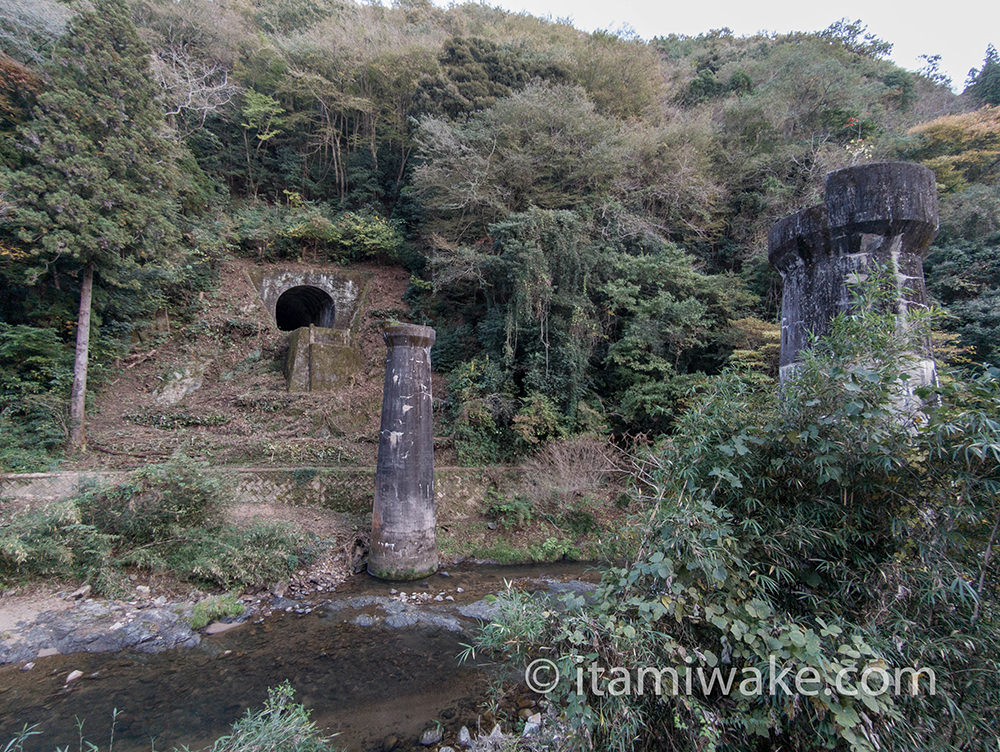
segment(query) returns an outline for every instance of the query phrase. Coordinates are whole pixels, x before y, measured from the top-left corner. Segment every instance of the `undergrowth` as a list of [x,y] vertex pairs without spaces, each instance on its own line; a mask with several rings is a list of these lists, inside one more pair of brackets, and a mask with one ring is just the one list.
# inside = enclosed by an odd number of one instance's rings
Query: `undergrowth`
[[230,492],[220,480],[203,472],[204,466],[184,458],[139,469],[120,482],[88,488],[72,499],[0,512],[0,585],[41,577],[84,580],[105,596],[118,594],[127,580],[125,573],[128,568],[171,573],[183,580],[230,590],[286,578],[307,555],[304,545],[287,525],[259,524],[244,529],[221,521],[220,508]]
[[[648,511],[639,552],[625,567],[612,568],[588,599],[570,595],[562,609],[513,591],[500,599],[498,616],[485,628],[474,647],[503,651],[521,668],[534,656],[551,660],[561,676],[548,699],[564,709],[576,748],[621,752],[725,750],[735,752],[836,750],[840,752],[974,752],[998,749],[996,710],[1000,705],[1000,584],[995,563],[1000,526],[1000,370],[957,372],[939,368],[939,384],[912,387],[913,354],[923,352],[928,315],[914,310],[902,331],[894,314],[896,300],[879,274],[856,291],[854,311],[834,318],[829,335],[803,354],[800,368],[786,384],[766,389],[736,370],[710,380],[679,421],[676,433],[634,460],[634,500]],[[888,692],[890,681],[865,683],[865,675],[881,671],[898,676]],[[640,687],[647,667],[653,667],[665,685]],[[729,687],[697,682],[718,667]],[[798,673],[808,684],[778,680]]]
[[238,593],[227,593],[220,595],[207,597],[196,603],[188,620],[193,629],[198,630],[221,618],[240,616],[244,610],[244,606],[238,599]]

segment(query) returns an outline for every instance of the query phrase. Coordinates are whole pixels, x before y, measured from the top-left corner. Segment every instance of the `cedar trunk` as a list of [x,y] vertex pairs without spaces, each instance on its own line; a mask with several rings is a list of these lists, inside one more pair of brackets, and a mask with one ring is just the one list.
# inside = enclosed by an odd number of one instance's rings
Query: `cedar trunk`
[[72,449],[81,450],[86,447],[85,426],[85,410],[90,331],[91,305],[94,270],[92,262],[85,266],[81,286],[74,368],[74,375],[71,396],[68,447]]

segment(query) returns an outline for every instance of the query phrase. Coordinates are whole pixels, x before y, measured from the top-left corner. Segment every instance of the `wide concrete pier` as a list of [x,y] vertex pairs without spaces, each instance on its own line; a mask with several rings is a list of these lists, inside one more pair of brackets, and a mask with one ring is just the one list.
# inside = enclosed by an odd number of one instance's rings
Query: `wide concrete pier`
[[[819,336],[827,333],[831,319],[851,306],[848,282],[863,278],[877,268],[885,268],[893,275],[898,293],[897,316],[904,327],[908,311],[928,305],[921,262],[938,230],[938,199],[934,173],[926,167],[910,163],[877,163],[836,170],[825,177],[825,203],[802,210],[775,223],[769,234],[769,262],[783,277],[780,372],[782,382],[793,372],[801,350],[808,347],[810,333]],[[909,388],[933,382],[936,373],[928,344],[917,356]]]

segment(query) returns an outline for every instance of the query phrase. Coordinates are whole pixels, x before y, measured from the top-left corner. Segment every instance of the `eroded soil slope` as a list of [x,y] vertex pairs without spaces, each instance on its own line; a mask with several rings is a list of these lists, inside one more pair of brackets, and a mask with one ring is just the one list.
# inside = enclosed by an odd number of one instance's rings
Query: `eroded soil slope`
[[[88,452],[64,467],[133,467],[181,453],[219,465],[374,465],[376,456],[385,350],[379,331],[387,319],[409,320],[412,314],[403,299],[409,276],[404,269],[361,264],[354,269],[371,276],[355,326],[355,343],[361,355],[361,364],[341,390],[324,393],[288,393],[282,369],[287,351],[288,334],[279,330],[264,308],[248,276],[255,264],[232,258],[222,264],[218,289],[203,296],[201,310],[186,322],[159,320],[156,327],[144,333],[128,358],[114,367],[118,373],[101,388],[89,412]],[[444,385],[435,380],[436,398]]]

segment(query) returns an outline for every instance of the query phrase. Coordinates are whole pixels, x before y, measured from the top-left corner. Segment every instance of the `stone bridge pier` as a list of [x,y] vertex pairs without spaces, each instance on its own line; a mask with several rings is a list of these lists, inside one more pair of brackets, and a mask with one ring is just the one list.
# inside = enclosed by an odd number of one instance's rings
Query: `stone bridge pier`
[[390,580],[413,580],[432,574],[438,567],[433,451],[432,398],[430,349],[435,340],[435,330],[429,327],[409,324],[387,326],[383,334],[387,347],[386,370],[384,386],[368,570],[375,577]]
[[[777,222],[769,233],[769,262],[783,277],[780,372],[781,381],[786,380],[797,365],[800,351],[808,346],[809,335],[826,335],[832,318],[850,307],[849,280],[862,279],[877,266],[886,268],[894,276],[899,300],[897,314],[903,326],[909,310],[927,306],[922,261],[938,229],[938,199],[934,173],[926,167],[910,163],[877,163],[841,169],[825,176],[825,202],[796,213]],[[910,388],[931,383],[935,377],[934,363],[928,342],[911,375]]]

